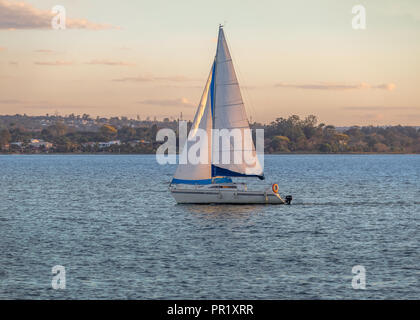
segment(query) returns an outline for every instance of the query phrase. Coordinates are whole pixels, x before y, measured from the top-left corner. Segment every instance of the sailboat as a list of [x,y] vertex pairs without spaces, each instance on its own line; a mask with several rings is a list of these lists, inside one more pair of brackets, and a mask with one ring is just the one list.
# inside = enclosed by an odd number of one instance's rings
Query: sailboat
[[[209,204],[213,203],[246,204],[290,204],[292,199],[290,195],[283,199],[278,192],[278,185],[274,184],[261,190],[249,190],[247,184],[233,182],[231,178],[240,177],[252,177],[264,180],[264,171],[257,156],[250,129],[241,93],[222,25],[219,28],[216,54],[191,128],[179,158],[188,158],[188,153],[193,148],[197,148],[197,136],[201,133],[206,133],[207,139],[199,139],[200,146],[206,161],[188,161],[179,164],[170,185],[170,190],[177,203],[184,203]],[[220,136],[216,136],[213,132],[220,132],[224,129],[241,132],[242,144],[233,143],[220,147]],[[256,159],[251,166],[244,158],[247,151]],[[233,156],[242,155],[242,161],[236,161]],[[228,163],[221,161],[230,155]]]

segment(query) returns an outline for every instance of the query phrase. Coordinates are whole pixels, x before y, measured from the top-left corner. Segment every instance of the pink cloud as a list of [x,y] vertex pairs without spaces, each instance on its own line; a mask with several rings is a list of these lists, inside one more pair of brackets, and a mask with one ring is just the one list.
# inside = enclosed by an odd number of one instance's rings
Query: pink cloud
[[392,83],[376,85],[372,85],[367,83],[361,82],[362,83],[351,84],[329,83],[318,83],[300,84],[280,83],[275,85],[275,87],[288,88],[302,89],[309,90],[334,90],[338,91],[343,90],[350,90],[373,89],[379,89],[383,90],[390,91],[394,90],[396,86]]
[[138,76],[130,77],[126,77],[114,79],[111,81],[120,82],[144,82],[161,81],[165,81],[170,82],[175,81],[173,82],[192,81],[196,81],[196,79],[189,78],[184,76],[160,76],[144,75],[140,75]]
[[119,66],[133,66],[136,64],[132,63],[123,61],[105,60],[92,60],[86,64],[95,65],[102,65]]
[[39,50],[35,50],[34,52],[39,53],[48,54],[52,54],[57,53],[56,51],[47,49],[37,49]]
[[48,66],[66,66],[75,64],[71,61],[67,61],[58,60],[54,61],[37,61],[33,63],[37,65]]
[[[0,29],[12,30],[21,29],[46,29],[51,28],[51,21],[54,15],[51,11],[38,9],[27,3],[4,0],[0,0]],[[91,22],[85,19],[80,19],[66,18],[66,28],[73,29],[88,29],[92,30],[115,29],[119,28],[108,24],[100,24]]]
[[172,99],[149,99],[138,101],[139,104],[149,105],[160,106],[181,107],[193,107],[196,105],[192,103],[186,98],[184,97],[180,98]]

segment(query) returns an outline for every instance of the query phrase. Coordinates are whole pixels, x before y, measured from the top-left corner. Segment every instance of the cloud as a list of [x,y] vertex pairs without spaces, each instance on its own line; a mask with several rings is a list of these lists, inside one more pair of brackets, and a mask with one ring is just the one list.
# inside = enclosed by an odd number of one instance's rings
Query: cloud
[[168,76],[166,77],[155,77],[154,80],[161,81],[176,81],[174,82],[183,81],[197,81],[197,79],[190,78],[183,76]]
[[77,111],[78,110],[82,110],[86,111],[89,108],[95,108],[97,109],[101,107],[99,106],[83,105],[70,105],[51,102],[46,101],[44,102],[40,101],[38,102],[33,102],[33,103],[22,106],[21,107],[21,108],[29,110],[43,110],[45,113],[46,111],[53,112],[61,112],[72,113]]
[[20,104],[18,105],[27,104],[44,104],[48,102],[46,101],[32,101],[28,100],[14,99],[0,99],[0,104]]
[[34,50],[34,52],[39,53],[48,54],[52,54],[57,53],[57,51],[46,49],[37,49],[39,50]]
[[383,84],[375,86],[373,86],[373,88],[378,89],[383,89],[389,91],[393,91],[395,88],[396,87],[395,84],[391,83],[387,84]]
[[367,111],[374,111],[378,110],[382,111],[393,110],[416,110],[420,111],[420,107],[399,106],[401,107],[395,106],[388,107],[384,106],[346,106],[341,108],[345,110],[360,111],[360,110]]
[[396,115],[400,118],[402,118],[407,119],[412,121],[413,120],[418,120],[416,119],[420,120],[420,114],[406,114],[404,115]]
[[137,76],[135,77],[127,77],[114,79],[111,81],[118,82],[145,82],[154,81],[154,78],[150,76]]
[[324,83],[300,84],[280,83],[275,85],[275,87],[288,88],[302,89],[309,90],[330,90],[337,91],[348,90],[371,89],[378,89],[390,91],[394,90],[396,86],[392,83],[376,85],[372,85],[367,83],[361,82],[363,83],[351,84]]
[[372,114],[366,114],[362,117],[364,117],[371,120],[372,121],[380,121],[384,119],[385,118],[383,114],[381,113],[374,113]]
[[196,81],[196,79],[194,79],[182,76],[173,76],[159,77],[148,75],[138,75],[140,76],[130,77],[126,77],[114,79],[111,81],[118,82],[142,82],[163,81],[167,81],[171,82],[173,81],[177,82],[186,81]]
[[54,61],[36,61],[33,63],[37,65],[48,66],[66,66],[75,64],[71,61],[67,61],[58,60]]
[[[0,29],[7,29],[11,30],[20,29],[51,29],[51,21],[54,15],[51,11],[38,9],[27,3],[4,0],[0,0]],[[66,28],[73,29],[88,29],[92,30],[115,29],[118,27],[116,27],[106,24],[99,24],[91,22],[85,19],[73,19],[66,17]]]
[[85,29],[96,30],[117,29],[122,29],[119,27],[113,26],[109,24],[101,24],[93,23],[85,19],[66,19],[66,28],[73,29]]
[[89,62],[87,62],[87,64],[94,65],[101,65],[118,66],[134,66],[135,64],[133,63],[121,61],[105,60],[92,60]]
[[183,97],[182,98],[170,99],[149,99],[138,101],[137,103],[141,104],[159,106],[180,107],[195,107],[195,104],[191,103],[187,98]]
[[24,101],[16,99],[2,99],[1,101],[0,99],[0,104],[19,104],[24,103]]

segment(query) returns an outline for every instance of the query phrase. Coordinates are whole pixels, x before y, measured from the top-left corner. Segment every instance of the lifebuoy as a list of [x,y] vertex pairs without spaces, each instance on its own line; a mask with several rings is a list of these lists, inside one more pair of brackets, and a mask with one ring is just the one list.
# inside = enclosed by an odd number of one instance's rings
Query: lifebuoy
[[278,193],[279,188],[278,184],[273,184],[272,186],[272,190],[274,193]]

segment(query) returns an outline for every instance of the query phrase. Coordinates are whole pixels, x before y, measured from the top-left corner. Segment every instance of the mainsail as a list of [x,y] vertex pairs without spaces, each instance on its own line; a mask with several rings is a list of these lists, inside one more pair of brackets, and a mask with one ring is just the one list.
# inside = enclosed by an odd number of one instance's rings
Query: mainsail
[[[172,184],[205,184],[225,182],[231,182],[230,176],[243,177],[256,177],[263,178],[263,171],[260,163],[257,158],[239,86],[222,27],[220,25],[216,55],[189,134],[180,158],[187,159],[187,163],[179,163]],[[204,163],[191,163],[187,153],[193,148],[197,149],[198,146],[201,152],[206,151]],[[237,131],[241,138],[239,144],[229,140],[227,144],[223,142],[219,134],[223,130],[227,132]],[[245,158],[248,153],[255,160],[252,165],[248,164]],[[207,140],[196,136],[201,132],[207,132]],[[222,160],[231,159],[226,163]],[[239,154],[241,158],[237,160]]]

